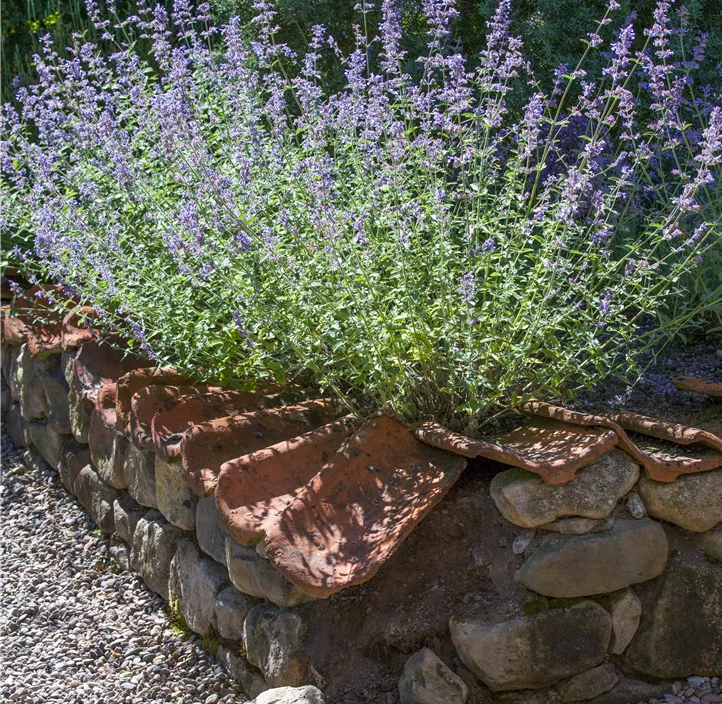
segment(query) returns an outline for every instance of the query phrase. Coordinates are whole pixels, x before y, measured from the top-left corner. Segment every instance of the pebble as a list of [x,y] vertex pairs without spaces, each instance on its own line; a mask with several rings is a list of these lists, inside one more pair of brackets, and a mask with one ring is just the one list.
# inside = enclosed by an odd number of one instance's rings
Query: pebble
[[57,473],[23,466],[20,453],[3,434],[0,506],[0,562],[3,566],[0,609],[0,700],[28,704],[142,704],[181,703],[228,704],[247,701],[239,686],[218,668],[214,658],[202,650],[199,639],[183,637],[171,629],[162,599],[150,591],[135,573],[119,573],[108,556],[108,538],[99,534],[88,514],[60,484]]

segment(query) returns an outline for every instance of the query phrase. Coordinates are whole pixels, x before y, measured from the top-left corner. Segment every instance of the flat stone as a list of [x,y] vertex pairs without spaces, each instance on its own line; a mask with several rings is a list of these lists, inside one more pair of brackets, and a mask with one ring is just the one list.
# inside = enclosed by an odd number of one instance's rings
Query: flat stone
[[709,530],[722,521],[722,469],[681,476],[673,483],[656,482],[645,476],[641,477],[639,484],[639,491],[650,515],[675,524],[691,532],[703,532]]
[[310,601],[314,598],[301,590],[273,568],[270,562],[259,555],[254,547],[242,546],[237,543],[229,535],[226,539],[226,561],[231,581],[236,588],[245,594],[260,598],[264,598],[280,606],[292,607]]
[[697,544],[709,559],[722,563],[722,524],[718,526],[698,535],[696,539]]
[[258,668],[262,672],[267,683],[270,687],[297,686],[303,684],[309,668],[309,663],[301,648],[304,629],[304,624],[299,615],[293,612],[285,611],[273,606],[261,604],[250,610],[246,617],[244,625],[243,642],[249,663]]
[[34,421],[28,424],[28,430],[31,440],[45,460],[53,469],[58,470],[64,444],[68,441],[67,437],[59,434],[49,426],[47,422]]
[[685,677],[691,674],[706,676],[718,676],[722,671],[722,568],[705,562],[693,563],[682,557],[676,557],[671,560],[668,568],[652,587],[641,594],[643,613],[639,629],[624,654],[624,664],[642,675],[663,678]]
[[230,536],[217,510],[214,496],[210,496],[205,498],[197,500],[195,521],[196,529],[196,537],[199,547],[208,555],[223,565],[227,565],[226,548],[226,539]]
[[118,496],[114,503],[114,516],[116,535],[130,545],[133,543],[133,537],[137,524],[143,517],[147,513],[147,509],[141,506],[127,493],[123,493]]
[[668,541],[661,525],[650,519],[617,521],[611,531],[604,533],[548,538],[542,545],[525,563],[517,574],[518,581],[528,588],[546,596],[566,598],[608,593],[651,579],[661,574],[666,564],[668,555]]
[[568,608],[547,610],[537,614],[499,622],[488,622],[479,618],[455,616],[450,619],[451,638],[463,663],[492,691],[543,688],[599,665],[605,657],[611,633],[611,618],[607,611],[597,603],[586,600]]
[[40,378],[45,396],[45,409],[49,425],[58,433],[68,435],[72,433],[69,410],[69,389],[63,372],[60,367],[54,367],[42,373]]
[[421,443],[395,419],[383,415],[367,423],[344,443],[323,468],[298,494],[267,533],[265,541],[268,558],[275,567],[305,592],[314,596],[326,597],[346,587],[368,581],[459,478],[467,463],[463,458]]
[[81,503],[88,511],[98,527],[106,533],[111,534],[115,532],[114,509],[114,503],[120,493],[109,485],[102,481],[91,465],[85,465],[80,471],[74,483],[75,493]]
[[279,516],[308,482],[316,475],[341,445],[361,424],[356,418],[349,416],[293,438],[229,461],[222,465],[215,493],[217,507],[230,533],[236,541],[242,544],[257,542],[277,520]]
[[192,380],[185,374],[181,374],[173,367],[168,367],[157,369],[145,366],[145,368],[133,369],[117,379],[116,402],[117,424],[116,429],[130,438],[131,430],[130,424],[132,407],[132,397],[143,388],[149,386],[174,386],[191,384]]
[[281,687],[266,691],[254,699],[250,704],[324,704],[325,701],[322,692],[314,686],[308,685],[301,687]]
[[17,383],[20,407],[24,418],[28,421],[41,418],[46,415],[46,399],[42,379],[43,373],[49,369],[59,365],[59,354],[45,359],[37,360],[32,358],[27,343],[20,347],[18,358],[17,377]]
[[574,478],[576,471],[604,455],[617,444],[615,432],[596,427],[580,427],[553,419],[533,416],[529,423],[493,439],[476,440],[451,432],[434,422],[421,422],[412,427],[418,439],[428,444],[469,458],[483,457],[524,469],[540,476],[544,482],[551,484],[563,484]]
[[212,420],[259,410],[262,399],[257,392],[219,391],[211,393],[196,394],[179,397],[173,402],[169,402],[165,409],[158,412],[151,421],[151,432],[156,452],[165,460],[180,457],[180,443],[185,432],[192,427]]
[[80,397],[77,391],[77,387],[73,385],[69,387],[68,398],[68,411],[71,430],[73,436],[78,443],[89,444],[89,434],[91,422],[91,414],[94,408],[94,404],[86,399]]
[[226,586],[217,596],[215,601],[213,622],[219,635],[223,638],[230,640],[238,640],[242,638],[245,618],[249,610],[258,604],[258,600],[242,593],[233,586]]
[[204,636],[212,627],[217,595],[228,582],[228,575],[225,569],[215,561],[201,557],[192,540],[186,539],[181,541],[171,563],[168,588],[170,608],[181,615],[191,630]]
[[465,704],[469,695],[468,687],[434,652],[427,648],[423,648],[407,660],[398,686],[401,704]]
[[559,533],[563,535],[581,535],[591,533],[605,532],[612,529],[616,520],[609,515],[606,519],[594,519],[579,517],[571,517],[558,519],[550,523],[539,526],[540,530]]
[[535,527],[550,523],[567,516],[601,519],[609,515],[619,499],[633,488],[639,477],[639,465],[624,452],[613,450],[591,464],[577,471],[573,480],[563,485],[550,485],[537,475],[519,468],[503,471],[493,478],[490,489],[492,498],[504,517],[516,525],[523,527]]
[[22,459],[24,465],[28,469],[41,472],[50,470],[51,468],[40,454],[34,447],[30,446],[23,454]]
[[612,663],[605,663],[557,683],[556,687],[562,697],[563,702],[587,701],[608,691],[618,683],[618,678],[615,667]]
[[258,669],[250,665],[244,657],[232,651],[224,645],[219,645],[216,655],[216,659],[224,668],[239,684],[248,697],[256,697],[263,692],[269,690],[269,686],[266,684],[262,674]]
[[630,587],[611,596],[608,603],[603,603],[607,607],[612,617],[612,635],[610,643],[610,652],[617,655],[621,654],[629,644],[637,631],[642,613],[642,607],[639,598]]
[[155,415],[181,396],[211,390],[204,386],[150,385],[139,389],[131,398],[130,425],[130,439],[138,449],[146,451],[154,451],[155,447],[153,442],[151,424]]
[[180,542],[186,537],[186,533],[180,529],[167,522],[157,510],[152,510],[138,521],[133,535],[131,555],[131,565],[140,575],[150,589],[160,595],[167,601],[169,597],[168,585],[170,574],[170,565]]
[[93,409],[90,418],[89,430],[87,435],[91,456],[100,476],[107,483],[119,489],[127,488],[124,466],[128,443],[127,439],[115,430],[115,409]]
[[64,445],[61,454],[58,470],[60,479],[65,488],[73,494],[77,494],[75,484],[82,468],[92,464],[90,454],[87,447],[71,441]]
[[60,367],[63,373],[66,382],[70,387],[74,374],[74,361],[79,350],[73,349],[72,350],[64,351],[61,355]]
[[13,445],[18,448],[27,447],[31,441],[29,427],[29,423],[22,416],[22,414],[19,403],[15,403],[10,408],[7,414],[6,421],[6,430],[9,438]]
[[609,691],[591,700],[589,704],[630,704],[640,702],[646,702],[652,698],[663,699],[665,693],[669,691],[669,684],[653,684],[639,680],[626,678],[623,679]]
[[123,470],[129,494],[141,505],[154,508],[158,507],[157,501],[155,475],[155,452],[144,452],[137,449],[132,443],[128,443],[125,450]]
[[[168,521],[182,529],[191,531],[195,529],[197,499],[192,493],[187,485],[185,473],[178,462],[168,463],[155,454],[155,467],[156,497],[158,508]],[[225,543],[223,539],[221,553],[225,553]]]
[[236,416],[215,419],[195,426],[186,431],[181,442],[181,461],[189,479],[189,484],[196,495],[200,497],[208,496],[214,493],[222,463],[292,438],[331,422],[341,415],[341,408],[335,400],[321,399],[282,408],[251,412]]

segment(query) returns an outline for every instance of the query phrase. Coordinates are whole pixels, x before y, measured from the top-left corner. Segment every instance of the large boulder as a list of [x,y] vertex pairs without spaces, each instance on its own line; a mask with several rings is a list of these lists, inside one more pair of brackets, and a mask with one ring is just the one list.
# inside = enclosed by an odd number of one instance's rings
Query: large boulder
[[85,444],[89,443],[89,435],[91,424],[91,415],[94,409],[93,403],[81,397],[77,390],[76,385],[71,385],[68,394],[68,411],[71,431],[77,442]]
[[401,704],[465,704],[470,692],[465,683],[455,673],[451,671],[435,653],[427,648],[423,648],[408,659],[405,664],[403,672],[398,685]]
[[269,689],[260,671],[248,663],[244,657],[234,652],[224,645],[219,645],[216,655],[216,659],[225,669],[240,685],[248,697],[255,697]]
[[17,448],[27,447],[31,441],[29,429],[29,423],[23,418],[19,403],[15,403],[10,408],[7,414],[6,421],[6,430],[11,443]]
[[229,536],[226,540],[226,562],[231,581],[236,588],[248,595],[267,599],[280,606],[293,606],[310,601],[314,598],[306,594],[275,570],[268,560],[260,556],[254,547],[239,545]]
[[611,663],[605,663],[557,683],[556,687],[562,698],[562,702],[573,702],[590,700],[612,689],[618,682],[615,666]]
[[668,541],[660,524],[648,518],[639,520],[619,520],[611,531],[584,535],[560,536],[547,539],[519,570],[517,578],[524,586],[545,596],[558,597],[575,597],[609,593],[657,577],[664,570],[668,555]]
[[77,495],[75,484],[80,473],[83,468],[92,464],[90,454],[87,447],[71,441],[65,444],[62,451],[58,469],[59,476],[66,489],[75,495]]
[[653,684],[640,680],[624,678],[620,680],[611,690],[590,700],[588,704],[631,704],[641,702],[646,702],[654,698],[664,701],[664,696],[669,690],[669,683]]
[[641,600],[630,587],[612,595],[608,602],[608,609],[612,617],[612,636],[610,644],[610,652],[617,655],[621,654],[630,643],[639,626],[642,612]]
[[656,482],[643,475],[639,483],[639,492],[650,515],[675,524],[689,531],[702,532],[709,530],[722,521],[722,469],[681,475],[672,483]]
[[643,611],[640,627],[625,653],[624,660],[625,664],[643,675],[662,678],[674,678],[695,675],[718,676],[722,671],[722,568],[705,562],[696,563],[680,557],[670,560],[669,567],[662,576],[641,595]]
[[708,558],[716,562],[722,562],[722,524],[710,530],[698,535],[696,541],[698,545]]
[[2,364],[3,374],[8,389],[9,389],[12,399],[17,402],[20,398],[19,392],[18,371],[19,362],[22,351],[22,345],[10,345],[3,352],[3,360]]
[[127,493],[123,493],[114,501],[114,518],[116,534],[130,546],[133,541],[133,536],[137,525],[143,516],[147,513],[147,509],[141,506]]
[[166,521],[158,510],[152,510],[139,520],[134,531],[131,554],[131,566],[138,572],[149,588],[168,601],[169,595],[168,585],[170,574],[170,565],[180,542],[186,537],[185,532]]
[[180,543],[171,563],[169,582],[169,601],[172,609],[181,615],[189,627],[195,632],[204,635],[209,631],[213,623],[217,595],[228,582],[227,570],[213,560],[201,557],[192,540],[186,539]]
[[310,685],[301,687],[282,687],[269,690],[261,694],[248,704],[324,704],[325,700],[321,691],[315,687]]
[[230,535],[216,507],[215,497],[213,495],[198,499],[196,506],[195,525],[197,542],[200,548],[219,563],[227,565],[226,548],[226,540]]
[[125,455],[128,445],[127,439],[115,430],[115,410],[94,409],[91,414],[87,437],[93,462],[104,481],[118,489],[126,489],[127,485],[124,468],[125,460]]
[[619,450],[613,450],[591,464],[577,471],[575,478],[564,484],[554,485],[545,483],[539,475],[517,467],[501,472],[493,478],[490,489],[493,500],[505,518],[516,525],[529,528],[546,525],[566,516],[576,516],[594,519],[600,519],[609,515],[619,499],[631,490],[639,478],[639,466],[629,455]]
[[39,376],[45,396],[45,411],[49,425],[58,433],[70,435],[72,431],[70,420],[68,395],[69,389],[63,373],[60,367],[54,367],[45,371]]
[[84,506],[100,529],[109,534],[115,533],[114,509],[114,503],[118,496],[119,492],[103,481],[89,464],[81,469],[74,483],[75,493],[80,502]]
[[45,460],[53,469],[58,470],[64,445],[69,441],[68,437],[58,434],[47,422],[35,421],[28,424],[28,430],[31,440]]
[[[188,486],[185,473],[179,463],[169,463],[156,454],[155,464],[156,497],[158,508],[167,520],[173,524],[185,530],[194,530],[196,521],[196,507],[197,499]],[[226,550],[223,540],[222,553]]]
[[32,359],[27,344],[22,344],[19,352],[17,372],[17,385],[20,405],[23,416],[27,421],[41,418],[46,415],[46,398],[42,378],[45,371],[59,366],[60,356],[55,355],[42,359]]
[[482,618],[455,616],[450,619],[451,638],[463,663],[492,691],[543,688],[599,665],[606,655],[611,633],[611,617],[605,609],[595,602],[586,600],[567,608],[552,609],[536,614],[503,621],[488,621]]
[[128,491],[133,498],[141,505],[153,508],[158,508],[157,500],[155,474],[155,452],[144,452],[137,449],[132,443],[127,443],[125,451],[123,469]]
[[243,642],[248,661],[262,672],[267,683],[273,687],[298,686],[304,683],[309,667],[309,662],[302,649],[304,626],[302,619],[298,614],[271,606],[262,604],[251,609],[247,615],[244,623]]
[[217,594],[214,609],[213,620],[219,635],[223,638],[230,640],[238,640],[242,638],[245,619],[250,609],[259,604],[258,600],[242,593],[233,586],[228,586]]

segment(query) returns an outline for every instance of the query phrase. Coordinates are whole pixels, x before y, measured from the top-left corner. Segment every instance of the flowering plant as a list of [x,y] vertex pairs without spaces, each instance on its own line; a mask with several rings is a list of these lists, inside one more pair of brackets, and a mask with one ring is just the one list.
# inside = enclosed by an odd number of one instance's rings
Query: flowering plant
[[[553,397],[634,367],[635,358],[721,298],[716,272],[694,297],[695,269],[720,256],[722,113],[719,89],[695,85],[693,76],[704,60],[705,38],[686,32],[684,11],[660,0],[651,27],[640,32],[632,15],[613,31],[616,0],[586,38],[585,54],[577,67],[559,66],[552,90],[542,91],[509,28],[509,0],[501,0],[479,57],[466,57],[456,51],[450,27],[457,12],[453,0],[423,0],[429,40],[417,79],[405,73],[400,21],[393,0],[383,0],[379,37],[368,37],[362,28],[368,2],[360,2],[355,50],[346,56],[319,25],[303,56],[274,41],[274,6],[258,0],[250,39],[235,20],[218,29],[208,25],[207,6],[177,0],[172,14],[139,0],[136,16],[104,18],[90,0],[90,14],[112,54],[79,37],[66,60],[48,45],[36,60],[40,84],[18,92],[18,109],[4,106],[3,188],[6,198],[5,227],[34,233],[34,249],[26,264],[94,306],[101,320],[130,336],[151,356],[223,381],[295,378],[338,395],[361,414],[389,404],[403,420],[433,417],[467,431],[531,394]],[[329,95],[321,86],[325,64],[343,61],[347,85]],[[609,57],[600,76],[585,74],[586,57],[602,50]],[[518,116],[508,107],[508,95],[514,90],[527,90],[526,106]],[[129,38],[152,42],[152,60],[145,60]]]

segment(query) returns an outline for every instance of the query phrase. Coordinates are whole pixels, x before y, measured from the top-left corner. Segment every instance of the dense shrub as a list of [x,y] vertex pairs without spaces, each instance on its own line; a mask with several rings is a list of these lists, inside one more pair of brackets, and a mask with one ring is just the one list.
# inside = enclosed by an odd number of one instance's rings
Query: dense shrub
[[[400,18],[392,0],[384,0],[378,38],[356,31],[352,53],[345,54],[321,26],[314,29],[307,53],[297,55],[276,38],[273,6],[258,0],[250,43],[236,20],[216,31],[208,25],[207,5],[195,14],[180,0],[170,18],[162,7],[145,7],[123,23],[104,20],[90,7],[100,32],[118,36],[117,51],[106,57],[91,43],[78,38],[70,59],[59,58],[49,45],[38,60],[39,85],[19,92],[20,112],[5,107],[3,154],[7,229],[32,231],[41,275],[56,278],[160,362],[174,362],[221,381],[295,378],[338,394],[364,414],[388,404],[405,420],[432,416],[467,430],[529,395],[557,396],[615,372],[632,372],[635,357],[697,315],[699,304],[719,303],[719,281],[700,284],[694,272],[715,260],[720,248],[722,121],[719,92],[693,82],[704,65],[705,39],[685,29],[683,16],[662,0],[644,33],[630,17],[613,33],[616,0],[585,40],[587,47],[578,66],[558,68],[548,91],[536,80],[510,27],[510,2],[502,0],[488,27],[485,49],[470,62],[456,48],[450,28],[458,14],[452,0],[424,0],[428,47],[414,76],[406,72]],[[131,29],[152,38],[154,71],[122,37]],[[322,76],[336,60],[342,62],[346,83],[333,93],[324,92]],[[509,109],[514,87],[529,85],[531,93],[517,119]],[[605,63],[597,81],[585,72],[586,60]]]

